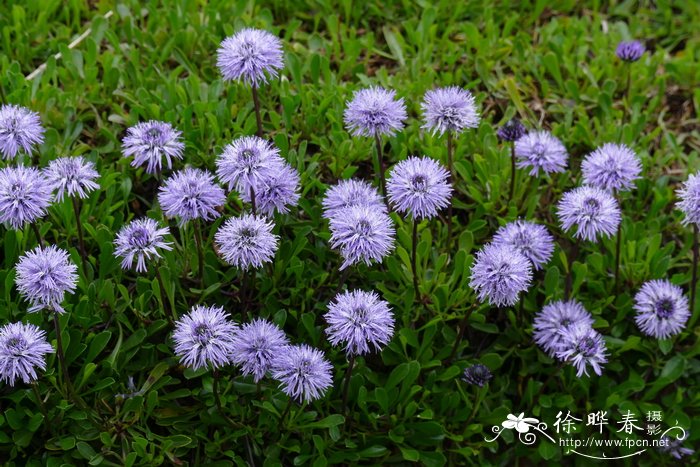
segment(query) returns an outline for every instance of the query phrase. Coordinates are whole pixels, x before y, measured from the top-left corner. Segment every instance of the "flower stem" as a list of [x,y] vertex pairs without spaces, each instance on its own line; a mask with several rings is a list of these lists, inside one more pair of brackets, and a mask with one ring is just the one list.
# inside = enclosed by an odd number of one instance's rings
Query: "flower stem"
[[253,215],[256,215],[256,203],[254,187],[251,184],[250,189],[250,190],[251,211]]
[[465,333],[468,326],[468,322],[469,318],[475,309],[476,307],[476,301],[470,308],[465,315],[462,320],[459,327],[458,334],[455,340],[451,353],[446,362],[448,364],[452,362],[456,354],[457,350],[463,339]]
[[622,223],[621,221],[617,231],[616,240],[615,266],[614,273],[614,286],[613,290],[614,294],[618,294],[618,282],[620,266],[621,249],[622,227]]
[[163,305],[166,316],[168,316],[168,308],[172,314],[172,319],[171,317],[173,324],[178,318],[175,309],[174,305],[169,301],[169,297],[166,291],[164,284],[159,268],[155,266],[155,273],[159,286]]
[[65,360],[61,331],[58,316],[58,312],[52,312],[54,326],[56,334],[56,352],[66,391],[66,393],[69,399],[73,399],[73,388]]
[[347,402],[349,390],[349,386],[352,372],[354,367],[356,357],[354,354],[349,357],[348,367],[345,374],[343,387],[342,406],[342,412],[344,413],[347,408]]
[[256,135],[262,139],[263,133],[263,128],[261,116],[260,111],[260,104],[257,90],[257,86],[254,85],[250,88],[252,89],[252,93],[254,104],[255,113],[257,126],[257,130]]
[[284,410],[283,411],[280,416],[280,425],[284,426],[284,424],[285,418],[290,411],[293,401],[290,397]]
[[385,177],[382,146],[380,136],[377,134],[375,134],[375,143],[377,155],[379,171],[380,184],[381,190],[386,202],[386,198],[387,194],[386,190]]
[[[453,168],[453,148],[452,133],[449,129],[447,132],[447,147],[448,167],[450,178],[450,183],[454,185],[455,178]],[[453,202],[451,198],[448,208],[447,217],[448,241],[447,240],[448,249],[451,244],[452,236],[452,228],[453,206]]]
[[573,265],[578,255],[579,246],[578,242],[574,242],[569,256],[569,261],[564,294],[565,300],[569,300],[572,287],[573,275]]
[[198,255],[199,279],[200,287],[203,287],[204,261],[203,260],[203,243],[201,231],[201,224],[197,218],[194,225],[194,232]]
[[691,290],[691,304],[690,302],[691,310],[691,314],[693,314],[695,310],[695,305],[697,282],[698,256],[699,255],[698,248],[698,237],[699,233],[697,224],[693,224],[693,254],[692,267]]
[[43,248],[44,246],[43,238],[42,237],[39,229],[36,223],[31,223],[31,226],[36,238],[38,245]]
[[79,199],[75,197],[71,197],[75,216],[79,241],[79,247],[82,261],[83,265],[84,274],[87,274],[87,264],[88,266],[87,254],[85,246],[80,213],[81,211],[81,204]]
[[417,266],[417,249],[418,237],[417,233],[418,229],[418,219],[414,217],[413,221],[412,238],[412,248],[411,263],[413,278],[413,284],[416,296],[417,297],[419,296]]
[[347,280],[350,274],[350,270],[351,268],[350,266],[345,268],[342,272],[337,286],[333,295],[335,297],[341,290],[343,286]]
[[515,148],[514,143],[511,143],[511,178],[509,194],[509,203],[511,203],[513,199],[514,195],[515,184],[516,172],[516,163]]

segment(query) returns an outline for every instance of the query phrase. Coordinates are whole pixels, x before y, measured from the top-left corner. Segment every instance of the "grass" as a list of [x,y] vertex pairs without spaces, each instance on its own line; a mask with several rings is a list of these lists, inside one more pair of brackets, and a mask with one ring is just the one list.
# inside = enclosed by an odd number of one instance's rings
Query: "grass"
[[[697,111],[700,101],[698,60],[700,8],[695,2],[498,2],[329,2],[129,1],[122,3],[49,0],[0,5],[0,97],[39,112],[48,133],[33,162],[43,167],[55,157],[81,154],[98,164],[102,189],[83,204],[82,218],[90,260],[60,322],[72,381],[87,409],[67,401],[58,392],[58,364],[52,355],[36,387],[0,385],[0,457],[9,465],[231,465],[254,460],[256,465],[353,464],[495,465],[514,461],[588,464],[586,460],[541,441],[529,448],[507,433],[495,444],[483,441],[510,413],[534,416],[552,425],[559,410],[582,418],[590,411],[609,410],[613,438],[621,412],[658,410],[690,431],[689,448],[700,440],[700,351],[697,308],[686,330],[673,340],[658,341],[643,336],[633,323],[632,296],[645,280],[666,277],[689,291],[692,236],[674,207],[676,186],[700,167]],[[246,26],[264,28],[283,38],[286,66],[281,78],[260,90],[266,134],[303,177],[300,207],[274,221],[282,241],[273,266],[257,273],[253,314],[274,319],[296,343],[305,342],[324,350],[334,366],[334,388],[321,400],[304,407],[293,405],[284,424],[278,419],[288,400],[268,378],[260,388],[230,368],[222,373],[223,410],[244,427],[233,430],[215,408],[212,372],[184,370],[172,355],[169,324],[156,276],[121,271],[111,244],[118,229],[133,216],[163,217],[154,196],[158,182],[120,156],[121,139],[127,127],[148,118],[169,121],[184,133],[187,165],[211,169],[223,146],[238,136],[255,133],[256,125],[249,88],[220,81],[214,55],[221,39]],[[446,160],[446,142],[420,129],[420,102],[426,89],[455,84],[472,90],[483,113],[482,125],[456,139],[455,245],[446,245],[447,228],[439,219],[419,225],[418,271],[425,304],[415,305],[410,260],[412,224],[395,215],[398,249],[381,266],[354,268],[346,285],[376,290],[391,303],[397,319],[396,336],[381,354],[357,359],[350,385],[348,414],[341,414],[341,382],[348,364],[342,352],[328,346],[321,317],[337,286],[340,257],[328,247],[329,232],[319,203],[327,186],[350,176],[373,180],[373,140],[350,137],[341,120],[345,103],[354,90],[372,83],[395,89],[408,105],[407,129],[387,141],[386,156],[391,164],[416,153]],[[532,344],[531,319],[545,302],[562,298],[573,238],[560,230],[553,208],[563,192],[580,183],[580,160],[599,144],[621,141],[634,148],[643,162],[644,176],[622,200],[624,218],[620,294],[613,294],[614,237],[598,244],[582,243],[573,270],[572,294],[591,311],[612,355],[602,376],[578,379],[570,366],[555,374],[556,363]],[[556,236],[560,246],[525,298],[523,324],[518,324],[517,309],[476,308],[453,362],[446,364],[460,321],[475,300],[467,281],[473,256],[501,225],[520,216],[544,222]],[[170,224],[177,248],[160,264],[167,295],[179,316],[195,304],[221,304],[239,321],[245,311],[237,293],[243,276],[216,257],[211,241],[222,219],[206,225],[204,287],[187,277],[197,260],[192,229]],[[514,115],[531,127],[549,128],[570,150],[570,171],[538,180],[519,171],[514,203],[508,204],[511,150],[497,141],[495,129]],[[56,339],[48,314],[29,314],[14,285],[14,266],[21,254],[36,243],[31,231],[3,230],[0,249],[0,322],[33,321]],[[44,239],[69,250],[76,264],[81,264],[71,201],[56,204],[39,224]],[[489,366],[496,378],[482,391],[458,381],[462,368],[477,361]],[[641,61],[627,66],[613,52],[620,39],[643,38],[649,51]],[[634,464],[657,465],[670,459],[650,448]],[[65,46],[91,25],[93,33],[72,51]],[[242,203],[231,193],[225,216],[239,214]],[[47,60],[46,71],[30,82],[24,77]],[[622,99],[628,72],[632,74],[629,106]],[[101,16],[113,7],[115,16],[106,21]]]

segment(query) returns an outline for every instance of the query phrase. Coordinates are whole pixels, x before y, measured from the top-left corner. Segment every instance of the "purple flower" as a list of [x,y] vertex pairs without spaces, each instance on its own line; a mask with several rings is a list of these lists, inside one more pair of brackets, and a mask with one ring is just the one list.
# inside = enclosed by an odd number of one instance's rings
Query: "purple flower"
[[39,246],[20,257],[16,267],[16,283],[18,291],[31,305],[28,312],[35,312],[45,308],[60,313],[65,311],[61,306],[66,292],[74,293],[78,278],[76,265],[71,262],[68,252],[53,245],[46,247]]
[[519,252],[511,247],[505,245],[487,244],[477,255],[471,270],[470,285],[477,293],[480,302],[487,300],[491,305],[502,306],[511,306],[518,302],[520,292],[526,291],[529,286],[532,276],[530,261]]
[[659,446],[658,450],[677,459],[680,459],[685,456],[690,456],[696,452],[692,449],[686,448],[682,446],[683,442],[689,437],[689,433],[684,433],[684,435],[676,437],[665,435],[660,438]]
[[328,326],[325,330],[333,347],[343,343],[347,354],[352,355],[361,355],[370,353],[372,347],[378,351],[390,341],[394,330],[394,318],[388,303],[380,298],[375,292],[367,292],[359,290],[341,292],[336,296],[335,300],[328,305],[328,311],[324,316]]
[[172,175],[159,190],[158,199],[165,215],[169,218],[179,217],[179,223],[182,227],[187,221],[195,219],[213,220],[221,215],[216,208],[223,206],[226,200],[224,190],[214,182],[213,176],[207,171],[189,167]]
[[364,206],[386,213],[386,206],[379,193],[370,183],[363,180],[350,179],[339,181],[337,185],[330,187],[327,191],[322,202],[324,212],[322,217],[330,219],[343,214],[345,209],[355,206]]
[[535,315],[533,327],[533,337],[537,345],[541,347],[546,353],[553,357],[561,348],[563,337],[563,331],[573,326],[582,326],[592,328],[594,320],[591,314],[585,309],[581,303],[575,300],[557,301],[547,304]]
[[666,280],[653,280],[644,283],[634,299],[635,303],[634,308],[636,312],[635,321],[640,330],[647,335],[660,339],[664,339],[680,333],[685,327],[687,321],[691,315],[688,302],[681,288]]
[[[268,216],[272,216],[276,211],[282,214],[289,212],[289,207],[297,204],[300,197],[299,191],[300,185],[300,179],[299,174],[296,169],[285,163],[273,174],[272,174],[256,187],[254,192],[257,210]],[[251,203],[250,190],[244,190],[240,194],[242,200],[248,203]]]
[[51,345],[47,342],[44,331],[32,324],[17,323],[4,324],[0,329],[0,380],[12,386],[20,379],[26,384],[33,382],[37,379],[36,367],[42,371],[46,369],[45,355],[54,351]]
[[13,229],[21,229],[25,223],[30,223],[46,215],[47,209],[53,200],[52,189],[41,172],[33,167],[17,166],[19,167],[8,167],[0,169],[0,223],[9,223]]
[[483,387],[486,384],[493,378],[493,374],[491,372],[488,367],[487,367],[482,364],[475,364],[468,367],[464,370],[462,379],[469,384],[475,385],[479,387]]
[[406,109],[403,98],[395,99],[395,91],[377,87],[364,88],[354,92],[352,101],[347,102],[344,114],[344,121],[349,132],[354,136],[364,136],[371,137],[384,135],[391,136],[404,127],[404,121],[407,117]]
[[61,202],[66,192],[69,197],[77,196],[81,198],[87,198],[89,193],[99,188],[99,184],[94,181],[100,176],[95,169],[94,164],[80,156],[75,157],[65,157],[52,160],[44,171],[46,177],[50,186],[57,190],[56,199]]
[[423,111],[424,124],[422,128],[432,130],[433,134],[438,133],[443,134],[448,131],[459,133],[468,128],[476,128],[480,120],[473,95],[468,91],[456,86],[452,86],[426,91],[421,107]]
[[595,150],[584,159],[581,166],[584,184],[593,186],[613,192],[618,191],[627,191],[633,188],[634,180],[639,179],[642,168],[637,155],[628,147],[622,144],[608,143]]
[[512,142],[516,141],[520,138],[526,134],[526,128],[518,119],[514,118],[507,122],[497,130],[497,134],[498,138],[502,141]]
[[174,352],[179,357],[182,364],[195,370],[208,367],[219,368],[231,363],[229,359],[233,349],[233,340],[238,328],[234,322],[228,320],[227,316],[222,307],[195,305],[189,313],[180,317],[175,324],[175,329],[173,333],[173,339],[175,343]]
[[517,167],[522,168],[531,167],[529,174],[538,177],[540,169],[545,173],[564,172],[567,166],[568,154],[566,149],[560,140],[547,131],[532,131],[521,137],[515,141],[515,155],[518,160]]
[[611,236],[617,231],[621,218],[620,209],[616,200],[607,192],[598,188],[587,186],[581,186],[564,194],[557,207],[557,214],[564,230],[569,230],[573,225],[578,226],[574,237],[595,242],[598,236]]
[[258,318],[251,322],[244,325],[234,336],[231,351],[231,362],[235,365],[240,366],[243,375],[252,375],[256,383],[260,381],[271,368],[273,361],[277,359],[289,344],[287,337],[278,326],[266,320]]
[[676,205],[677,209],[681,210],[685,216],[682,222],[685,225],[692,223],[700,226],[700,173],[696,174],[691,174],[681,188],[676,191],[676,193],[680,200]]
[[225,81],[240,80],[247,84],[255,87],[268,82],[268,77],[276,78],[280,69],[284,67],[282,44],[278,37],[264,30],[246,28],[223,40],[217,52],[217,65]]
[[297,345],[287,346],[278,356],[273,363],[272,376],[280,382],[280,387],[285,394],[299,402],[309,402],[321,398],[332,384],[332,366],[326,359],[322,352],[307,345]]
[[30,154],[34,145],[41,144],[44,140],[44,131],[38,113],[32,111],[24,107],[11,104],[0,105],[0,152],[5,159],[14,159],[21,148],[25,153]]
[[131,269],[136,259],[136,272],[144,272],[147,270],[146,259],[151,263],[156,259],[161,258],[159,249],[171,250],[171,243],[164,240],[164,236],[169,233],[169,228],[161,228],[157,221],[149,218],[143,218],[131,222],[123,226],[118,233],[114,242],[115,246],[114,254],[122,259],[121,265],[122,269]]
[[640,59],[645,51],[645,46],[639,41],[634,40],[632,41],[621,41],[618,45],[616,49],[616,55],[624,61],[629,62],[634,62]]
[[330,243],[333,248],[339,249],[344,261],[340,268],[342,270],[351,265],[362,262],[369,266],[374,261],[379,262],[393,250],[395,231],[391,219],[385,212],[365,206],[355,206],[345,210],[342,214],[330,220],[331,239]]
[[494,237],[493,243],[499,245],[504,245],[512,247],[516,249],[528,259],[531,261],[536,270],[542,269],[545,264],[550,260],[554,250],[554,239],[544,226],[532,222],[520,220],[509,223],[499,228]]
[[229,218],[225,224],[221,226],[215,235],[215,240],[219,253],[227,263],[241,269],[246,270],[251,267],[258,268],[265,263],[272,261],[278,246],[278,236],[272,233],[273,223],[264,217],[246,214],[239,217]]
[[416,157],[411,157],[396,164],[391,172],[387,185],[388,198],[399,212],[410,214],[414,219],[431,218],[437,215],[438,210],[449,205],[452,189],[448,181],[449,173],[437,162],[427,157],[420,158]]
[[130,166],[137,167],[146,164],[146,172],[151,174],[161,171],[162,158],[165,158],[168,168],[172,168],[172,159],[182,159],[185,147],[181,137],[181,132],[177,130],[169,123],[151,120],[139,123],[127,129],[127,134],[123,140],[123,157],[135,157]]
[[258,187],[264,185],[266,181],[273,177],[281,170],[285,163],[279,153],[279,149],[269,142],[256,136],[245,136],[235,140],[224,148],[223,153],[216,159],[217,171],[217,176],[222,183],[228,184],[229,190],[236,190],[240,192],[248,192],[252,186],[257,191]]
[[581,377],[584,373],[588,377],[588,366],[592,367],[596,374],[600,376],[602,373],[602,365],[607,362],[607,351],[602,335],[584,323],[580,323],[562,329],[561,343],[555,354],[558,359],[571,363],[577,369],[577,377]]

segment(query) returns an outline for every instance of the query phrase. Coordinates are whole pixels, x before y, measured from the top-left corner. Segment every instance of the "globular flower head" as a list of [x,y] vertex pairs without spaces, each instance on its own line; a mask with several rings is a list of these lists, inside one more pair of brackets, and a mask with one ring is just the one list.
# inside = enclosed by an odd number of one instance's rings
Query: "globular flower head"
[[616,55],[624,61],[629,62],[634,62],[640,59],[645,51],[645,46],[639,41],[634,40],[632,41],[621,41],[618,45],[616,49]]
[[268,31],[250,28],[246,28],[223,40],[217,52],[217,65],[225,81],[237,80],[256,87],[268,81],[268,77],[276,78],[280,69],[284,67],[282,44],[279,38]]
[[287,346],[274,361],[272,369],[272,376],[280,382],[280,386],[283,392],[298,402],[309,402],[321,398],[332,384],[332,366],[326,359],[322,352],[307,345],[303,344]]
[[683,224],[686,225],[693,223],[700,226],[700,173],[695,174],[691,174],[688,179],[676,193],[680,200],[676,205],[677,209],[681,210],[684,214]]
[[226,197],[223,189],[215,183],[212,175],[207,171],[189,167],[172,175],[159,190],[158,199],[165,215],[169,218],[178,217],[181,226],[190,220],[196,219],[211,220],[217,218],[221,214],[216,210],[225,203]]
[[607,143],[595,150],[584,159],[581,166],[584,184],[596,187],[613,192],[618,191],[627,191],[633,188],[634,180],[639,179],[642,168],[638,157],[630,148],[623,144]]
[[346,291],[336,295],[335,300],[329,304],[328,311],[324,316],[328,326],[325,330],[333,347],[344,343],[346,354],[351,355],[363,355],[369,353],[373,348],[378,351],[390,341],[394,330],[394,319],[388,303],[380,298],[375,292],[367,292],[359,290]]
[[512,142],[516,141],[520,138],[526,134],[526,128],[518,119],[514,118],[507,122],[497,130],[497,136],[501,141]]
[[640,330],[650,336],[660,339],[664,339],[680,333],[685,327],[687,321],[691,315],[688,302],[681,288],[666,280],[652,280],[643,284],[641,288],[635,296],[634,308],[636,312],[635,321]]
[[404,127],[404,121],[407,117],[406,107],[402,98],[395,99],[395,91],[377,87],[371,87],[355,91],[352,100],[348,102],[344,114],[344,121],[349,132],[355,136],[364,136],[371,137],[384,135],[391,136]]
[[582,323],[562,329],[562,335],[561,342],[559,347],[555,354],[558,359],[571,363],[576,368],[578,378],[584,374],[588,377],[588,366],[592,367],[596,374],[600,376],[602,373],[602,365],[607,362],[607,351],[605,343],[601,334],[585,324]]
[[470,285],[477,293],[480,302],[488,301],[491,305],[499,306],[511,306],[518,302],[520,292],[526,291],[529,286],[532,276],[532,267],[530,261],[518,251],[509,246],[493,244],[488,244],[482,250],[478,252],[471,270]]
[[256,384],[264,377],[271,368],[272,364],[281,354],[289,344],[287,337],[278,326],[266,320],[258,318],[251,322],[244,325],[235,333],[231,350],[231,362],[235,365],[240,366],[243,375],[252,375]]
[[20,379],[26,384],[33,382],[37,379],[36,369],[45,370],[46,364],[44,355],[53,352],[52,346],[47,342],[44,331],[32,324],[17,323],[4,324],[0,329],[0,380],[12,386]]
[[38,246],[20,257],[16,267],[16,284],[19,292],[31,305],[28,312],[35,312],[45,308],[59,313],[63,313],[62,303],[66,292],[73,293],[76,287],[78,278],[76,265],[70,261],[69,253],[53,245],[45,247]]
[[465,368],[463,374],[462,379],[469,384],[475,385],[479,387],[482,387],[490,381],[493,377],[493,375],[489,369],[489,368],[482,364],[475,364]]
[[259,268],[265,263],[272,261],[278,246],[278,236],[272,233],[273,223],[264,217],[248,214],[228,219],[219,229],[215,235],[215,240],[219,253],[228,264],[244,270],[251,268]]
[[149,218],[141,218],[133,221],[123,226],[118,233],[114,242],[115,246],[114,254],[122,258],[121,267],[124,269],[131,269],[136,261],[136,272],[146,272],[147,268],[146,261],[151,262],[156,259],[161,258],[160,249],[171,250],[171,243],[165,241],[164,236],[169,233],[169,228],[161,228],[157,221]]
[[251,187],[257,192],[259,186],[263,186],[267,180],[271,179],[281,170],[285,163],[281,157],[279,151],[272,143],[256,136],[245,136],[235,140],[224,148],[223,152],[216,160],[217,169],[216,173],[221,182],[228,184],[230,190],[236,190],[242,193],[249,192]]
[[230,363],[230,356],[232,352],[234,339],[238,326],[228,318],[222,307],[196,305],[186,314],[180,317],[175,324],[175,329],[173,333],[173,339],[175,343],[174,352],[179,357],[182,364],[195,370],[202,368],[220,368]]
[[557,301],[547,304],[535,315],[533,327],[533,336],[536,343],[548,354],[553,357],[555,356],[557,351],[561,350],[564,331],[573,326],[582,326],[592,328],[594,320],[592,316],[584,307],[581,303],[575,300]]
[[520,168],[530,168],[529,175],[538,176],[541,169],[544,173],[564,172],[567,166],[568,154],[566,149],[560,140],[547,131],[533,131],[526,134],[515,141],[515,154],[518,161],[516,165]]
[[341,215],[345,209],[355,206],[364,206],[386,213],[386,206],[379,193],[370,183],[363,180],[350,179],[340,181],[335,185],[328,189],[322,202],[323,210],[323,217],[329,219]]
[[493,244],[499,244],[506,245],[516,249],[527,258],[531,261],[536,270],[542,269],[547,262],[551,259],[554,249],[554,240],[552,236],[544,226],[532,222],[520,220],[509,223],[499,228],[494,237]]
[[[299,192],[300,184],[300,179],[298,171],[285,162],[279,168],[274,174],[272,174],[255,188],[254,192],[256,207],[258,211],[266,215],[271,216],[276,212],[283,214],[289,212],[289,206],[293,206],[298,203],[300,196]],[[248,203],[251,203],[251,194],[250,190],[244,190],[240,194],[242,200]]]
[[575,237],[594,242],[600,236],[611,236],[617,231],[621,220],[621,214],[619,206],[615,198],[607,192],[599,188],[588,186],[581,186],[564,194],[557,207],[557,214],[564,230],[568,230],[575,225],[577,229]]
[[427,91],[421,105],[423,112],[424,123],[423,128],[430,130],[434,133],[443,134],[448,131],[460,133],[465,129],[478,127],[480,119],[473,95],[468,91],[456,86],[451,86]]
[[21,150],[28,154],[32,153],[33,146],[43,143],[44,137],[44,129],[41,123],[38,113],[32,111],[24,107],[11,104],[0,105],[0,152],[5,159],[12,159],[16,157],[17,153]]
[[344,261],[340,268],[342,270],[351,265],[361,262],[369,265],[374,261],[379,262],[394,249],[395,230],[390,217],[384,212],[365,206],[354,206],[345,210],[342,215],[330,219],[331,236],[330,243],[333,248],[339,249]]
[[32,167],[18,166],[16,167],[8,167],[0,169],[0,223],[9,223],[13,229],[20,229],[27,223],[31,223],[47,214],[47,209],[53,200],[52,187],[40,171]]
[[690,433],[684,433],[683,435],[673,436],[665,435],[660,438],[659,446],[658,448],[661,452],[671,456],[676,459],[681,459],[685,456],[691,456],[696,452],[692,449],[683,447],[683,443],[688,437]]
[[70,197],[77,196],[81,198],[87,198],[89,193],[99,188],[99,184],[94,181],[100,176],[95,167],[94,163],[87,161],[81,156],[75,157],[65,157],[52,160],[44,171],[46,177],[50,186],[56,190],[56,200],[61,201],[66,194]]
[[448,180],[449,172],[436,161],[427,157],[420,158],[416,157],[411,157],[396,164],[391,173],[387,183],[387,192],[389,200],[399,212],[410,214],[414,219],[429,218],[436,216],[439,210],[449,205],[452,189]]
[[151,120],[146,122],[141,122],[127,129],[127,133],[122,142],[123,157],[135,157],[131,164],[134,167],[146,165],[146,173],[160,173],[163,157],[169,170],[172,166],[172,159],[182,159],[185,147],[181,137],[181,132],[175,129],[170,123]]

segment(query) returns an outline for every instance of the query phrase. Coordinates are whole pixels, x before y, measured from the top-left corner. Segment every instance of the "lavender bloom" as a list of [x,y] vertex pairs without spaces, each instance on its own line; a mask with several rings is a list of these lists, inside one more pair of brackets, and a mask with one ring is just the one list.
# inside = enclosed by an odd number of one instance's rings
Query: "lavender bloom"
[[335,297],[335,301],[328,304],[328,311],[324,317],[329,326],[325,329],[331,343],[334,347],[344,342],[346,353],[350,355],[363,355],[371,352],[370,344],[377,352],[390,341],[394,330],[394,319],[388,303],[380,298],[375,292],[367,292],[359,290],[341,292]]
[[272,376],[280,382],[280,387],[285,394],[299,402],[309,402],[321,398],[332,384],[332,366],[326,359],[322,352],[307,345],[297,345],[287,346],[278,356],[273,363]]
[[284,67],[282,45],[278,37],[264,30],[246,28],[223,40],[217,52],[217,65],[225,81],[240,80],[247,84],[255,87],[268,82],[268,77],[276,78],[280,69]]
[[422,128],[432,130],[433,134],[438,133],[443,134],[447,131],[452,131],[460,134],[464,129],[477,127],[480,120],[473,95],[468,91],[455,86],[451,86],[427,91],[421,106],[425,123]]
[[402,98],[395,99],[395,91],[377,87],[364,88],[354,92],[352,100],[346,103],[347,106],[344,113],[344,121],[349,132],[354,136],[363,136],[372,137],[384,135],[391,136],[404,127],[403,121],[407,118],[406,108]]
[[238,329],[237,325],[228,319],[222,307],[196,305],[176,322],[173,337],[175,343],[174,352],[179,357],[182,364],[195,370],[210,367],[217,368],[222,367],[230,363],[229,358],[233,349],[233,339]]
[[285,163],[279,153],[279,149],[269,142],[256,136],[246,136],[237,139],[225,147],[223,152],[216,160],[217,169],[216,173],[221,182],[228,184],[229,190],[235,189],[240,192],[249,192],[251,187],[257,191],[258,187],[264,185],[266,181],[272,178],[281,170]]
[[151,174],[161,171],[162,158],[165,158],[168,168],[172,168],[172,159],[182,159],[185,147],[181,137],[181,132],[177,130],[169,123],[151,120],[139,123],[127,129],[127,134],[123,140],[123,157],[135,156],[130,166],[137,167],[146,164],[146,172]]
[[579,323],[562,329],[561,343],[559,348],[555,353],[556,357],[561,360],[570,362],[577,369],[577,377],[581,377],[584,374],[589,377],[587,367],[591,366],[597,375],[602,375],[602,365],[607,362],[607,356],[605,343],[601,334],[585,324]]
[[154,259],[161,258],[159,249],[171,250],[171,243],[164,240],[164,236],[169,233],[169,228],[161,228],[157,221],[149,218],[143,218],[131,222],[123,226],[118,233],[114,242],[115,246],[114,254],[122,259],[121,265],[122,269],[131,269],[136,259],[136,272],[146,272],[147,268],[146,263],[146,259],[150,262]]
[[533,330],[533,337],[537,345],[541,347],[548,355],[554,357],[557,351],[561,350],[563,338],[563,332],[567,329],[573,326],[580,326],[592,328],[594,320],[591,314],[585,309],[581,303],[575,300],[557,301],[547,304],[536,315],[534,319]]
[[238,268],[245,270],[251,267],[258,268],[273,259],[278,246],[278,236],[272,233],[273,224],[264,217],[246,214],[240,217],[228,219],[225,224],[221,226],[215,235],[215,240],[219,253],[227,263]]
[[636,312],[635,321],[640,330],[650,336],[660,339],[664,339],[680,333],[684,328],[687,321],[691,315],[688,302],[681,288],[666,280],[654,280],[644,283],[639,291],[635,296],[635,303],[634,308]]
[[512,142],[516,141],[520,138],[525,135],[526,129],[524,125],[517,119],[513,118],[507,122],[497,130],[497,134],[498,138],[502,141]]
[[464,370],[462,379],[469,384],[475,385],[479,387],[483,387],[486,384],[493,378],[493,374],[491,372],[488,367],[487,367],[482,364],[475,364],[468,367]]
[[[276,211],[282,214],[289,212],[289,206],[296,205],[300,197],[299,191],[300,185],[300,179],[298,171],[289,165],[284,163],[279,169],[262,183],[255,188],[255,198],[257,210],[268,216],[272,216]],[[248,203],[251,202],[250,190],[243,190],[240,195],[242,200]]]
[[607,143],[590,154],[584,159],[581,166],[584,184],[593,186],[613,192],[618,191],[629,191],[633,186],[634,180],[639,179],[642,168],[637,155],[628,147],[622,144]]
[[529,286],[532,276],[530,261],[520,253],[509,246],[492,244],[487,244],[477,255],[471,270],[470,285],[477,293],[480,302],[487,300],[491,305],[502,306],[511,306],[518,302],[520,292],[526,291]]
[[38,113],[32,111],[24,107],[11,104],[0,105],[0,152],[5,159],[14,159],[21,148],[25,153],[30,154],[34,145],[41,144],[44,140],[44,131]]
[[557,207],[557,214],[564,230],[569,230],[573,225],[578,226],[574,237],[595,242],[598,236],[611,236],[617,231],[621,218],[621,213],[617,201],[607,192],[598,188],[587,186],[581,186],[564,194]]
[[36,367],[45,371],[46,365],[44,355],[54,351],[51,345],[47,342],[44,331],[32,324],[16,323],[8,323],[0,328],[0,379],[13,387],[19,378],[26,384],[33,382],[37,379]]
[[439,209],[448,206],[451,195],[452,189],[448,181],[449,173],[437,162],[427,157],[420,158],[416,157],[411,157],[394,165],[387,184],[387,192],[389,200],[399,212],[409,214],[415,219],[435,217]]
[[370,266],[373,261],[380,262],[394,247],[395,230],[390,217],[384,212],[365,206],[355,206],[345,210],[342,214],[330,220],[331,237],[330,241],[331,247],[339,249],[344,261],[340,268],[342,270],[361,261]]
[[521,137],[515,141],[515,155],[518,160],[517,167],[522,168],[531,167],[529,174],[538,177],[540,169],[545,173],[564,172],[567,165],[568,155],[566,149],[560,140],[547,131],[532,131]]
[[266,320],[257,318],[250,323],[243,325],[233,338],[230,358],[232,363],[241,367],[243,375],[252,375],[256,383],[260,381],[271,368],[273,361],[278,358],[289,344],[287,337],[278,326]]
[[21,229],[25,223],[30,223],[44,216],[53,198],[51,186],[46,182],[45,178],[39,170],[31,167],[20,166],[16,167],[8,167],[0,169],[0,223],[9,223],[13,229]]
[[68,252],[53,245],[46,247],[39,246],[21,256],[16,266],[16,281],[17,289],[24,298],[30,302],[31,306],[28,311],[35,312],[45,308],[62,314],[65,310],[61,306],[65,293],[74,291],[78,280],[77,266],[71,262]]
[[207,171],[189,167],[172,175],[159,190],[158,199],[167,218],[179,217],[179,225],[183,226],[187,221],[195,219],[213,220],[220,215],[216,208],[224,205],[226,197],[223,189],[215,183],[212,175]]
[[542,269],[545,264],[550,260],[554,250],[554,240],[552,236],[544,226],[532,222],[520,220],[509,223],[499,228],[494,237],[493,243],[499,245],[506,245],[515,248],[528,259],[531,261],[536,270]]
[[328,220],[340,215],[347,208],[355,206],[363,206],[386,213],[386,206],[377,190],[368,182],[362,180],[350,179],[339,181],[337,185],[331,187],[327,191],[322,202],[324,212],[322,216]]
[[685,456],[690,456],[696,452],[691,449],[683,447],[682,444],[690,434],[686,432],[685,436],[673,437],[666,435],[661,437],[658,450],[677,459],[680,459]]
[[640,59],[645,51],[645,46],[639,41],[634,40],[632,41],[621,41],[618,45],[616,49],[616,55],[624,61],[629,62],[634,62]]
[[95,169],[94,164],[80,156],[76,157],[65,157],[52,160],[44,171],[50,185],[57,190],[56,197],[57,201],[62,201],[66,192],[69,197],[77,196],[81,198],[87,198],[89,193],[99,188],[99,184],[94,181],[100,176]]
[[681,188],[676,191],[677,196],[681,199],[676,205],[677,209],[681,210],[685,216],[682,222],[685,225],[692,223],[700,226],[700,173],[696,174],[691,174]]

